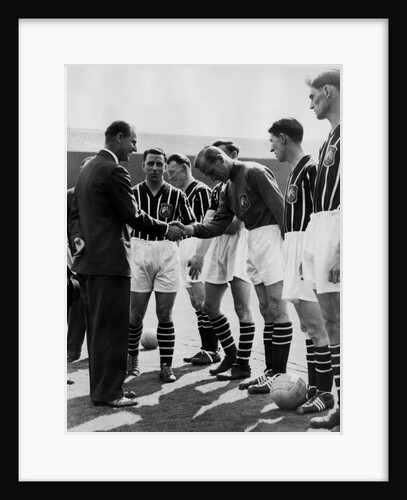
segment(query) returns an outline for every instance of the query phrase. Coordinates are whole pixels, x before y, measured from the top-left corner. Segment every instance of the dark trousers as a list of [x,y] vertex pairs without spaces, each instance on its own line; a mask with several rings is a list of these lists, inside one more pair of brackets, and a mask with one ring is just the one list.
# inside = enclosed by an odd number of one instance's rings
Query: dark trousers
[[68,318],[67,341],[67,355],[75,359],[79,359],[81,352],[86,330],[85,309],[82,294],[78,299],[74,301],[69,309]]
[[130,277],[103,276],[78,274],[85,308],[88,353],[89,359],[90,394],[91,400],[95,402],[110,401],[124,396],[122,386],[126,377],[129,327],[130,287]]

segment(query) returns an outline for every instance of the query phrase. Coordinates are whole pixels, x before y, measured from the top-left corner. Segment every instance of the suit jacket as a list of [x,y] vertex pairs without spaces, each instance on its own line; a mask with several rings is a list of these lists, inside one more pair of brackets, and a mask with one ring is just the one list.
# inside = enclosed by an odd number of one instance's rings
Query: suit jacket
[[73,243],[74,237],[81,237],[85,242],[85,249],[83,255],[75,258],[72,269],[75,273],[86,274],[116,276],[130,276],[130,237],[127,225],[137,230],[143,229],[153,236],[165,236],[168,227],[167,223],[161,222],[151,217],[139,209],[131,188],[131,179],[127,170],[122,166],[117,164],[109,152],[101,150],[81,171],[77,179],[68,222],[68,233],[71,246],[75,248]]

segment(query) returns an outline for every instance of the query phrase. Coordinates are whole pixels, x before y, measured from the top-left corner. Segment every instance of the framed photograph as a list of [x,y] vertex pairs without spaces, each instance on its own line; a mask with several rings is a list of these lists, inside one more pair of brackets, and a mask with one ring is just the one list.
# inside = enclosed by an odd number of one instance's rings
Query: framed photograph
[[[19,19],[19,178],[20,220],[19,441],[19,481],[221,481],[232,482],[283,481],[388,481],[388,338],[387,305],[388,67],[389,19],[44,19]],[[173,433],[165,426],[145,432],[135,431],[137,420],[130,410],[110,411],[108,422],[99,415],[67,412],[70,393],[83,402],[88,396],[79,383],[66,387],[66,302],[65,298],[66,189],[75,184],[81,160],[103,148],[104,130],[117,118],[135,123],[138,130],[139,149],[127,166],[133,183],[139,182],[143,150],[161,144],[168,153],[182,152],[192,158],[209,141],[221,138],[240,141],[242,157],[265,164],[273,170],[283,190],[287,176],[270,150],[268,129],[279,117],[294,116],[304,125],[304,148],[315,158],[330,129],[327,120],[317,120],[310,107],[306,78],[333,66],[341,70],[341,169],[342,252],[341,295],[341,402],[343,409],[340,433],[319,433],[278,428],[270,415],[260,412],[253,425],[194,432],[189,424]],[[45,270],[33,291],[32,273],[33,263]],[[168,450],[165,467],[157,465],[163,450]],[[230,451],[230,460],[213,460],[225,451]],[[368,378],[372,365],[381,377]],[[360,209],[362,204],[369,206],[368,214]],[[190,450],[192,441],[200,453]],[[278,449],[279,460],[271,459]],[[240,401],[234,403],[238,415]],[[258,331],[259,353],[262,342]]]

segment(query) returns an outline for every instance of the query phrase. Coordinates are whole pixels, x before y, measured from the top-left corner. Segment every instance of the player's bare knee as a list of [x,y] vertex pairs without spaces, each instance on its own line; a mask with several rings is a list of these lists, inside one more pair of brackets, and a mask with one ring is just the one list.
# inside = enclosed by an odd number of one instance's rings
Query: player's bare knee
[[275,319],[278,319],[283,313],[284,315],[284,309],[282,306],[281,300],[280,300],[276,298],[271,298],[268,305],[269,305],[269,311]]
[[192,307],[196,310],[200,310],[197,305],[196,300],[191,296],[190,295],[190,300]]
[[214,305],[210,303],[204,302],[202,307],[202,311],[210,318],[212,317],[216,317],[219,310],[216,306],[215,308]]
[[268,313],[269,315],[269,305],[266,303],[259,302],[259,309],[262,316],[265,317]]
[[133,314],[131,311],[130,316],[130,323],[134,325],[138,325],[138,324],[142,323],[143,319],[144,319],[143,315],[140,314],[135,312]]
[[323,321],[321,317],[313,317],[310,315],[305,318],[304,317],[302,321],[305,326],[307,331],[310,335],[312,334],[316,335],[319,331],[324,331],[324,325]]
[[307,323],[307,332],[310,338],[316,346],[320,346],[328,344],[329,340],[324,324],[322,324],[318,321],[309,320]]
[[164,323],[168,323],[172,321],[172,311],[167,309],[162,309],[164,310],[157,310],[157,317],[158,321]]
[[251,322],[251,312],[247,305],[242,303],[235,303],[235,311],[238,317],[240,322]]
[[196,300],[198,301],[195,301],[195,306],[196,310],[203,311],[204,311],[204,301],[200,300]]
[[334,325],[339,324],[340,321],[340,317],[333,308],[321,308],[321,311],[326,327],[334,327]]

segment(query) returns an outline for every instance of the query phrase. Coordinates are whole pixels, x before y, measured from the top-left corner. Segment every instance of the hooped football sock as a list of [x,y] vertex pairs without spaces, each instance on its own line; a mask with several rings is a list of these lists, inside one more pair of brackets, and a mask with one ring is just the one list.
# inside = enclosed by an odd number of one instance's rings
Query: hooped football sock
[[249,323],[239,322],[239,340],[237,356],[237,363],[243,366],[248,366],[252,350],[255,331],[255,323]]
[[334,345],[330,345],[331,355],[331,360],[334,380],[338,398],[338,404],[340,404],[340,343]]
[[203,326],[202,311],[196,310],[195,313],[197,318],[197,322],[198,332],[200,337],[201,343],[201,349],[206,350],[206,339],[205,332]]
[[263,341],[264,345],[265,355],[266,370],[272,369],[272,356],[273,352],[272,345],[272,339],[273,335],[274,327],[273,323],[265,323],[263,333]]
[[128,352],[131,356],[136,357],[139,355],[139,350],[140,340],[142,335],[143,329],[143,323],[141,322],[140,324],[136,325],[130,323],[129,328],[129,335]]
[[175,343],[175,331],[173,321],[166,323],[158,322],[157,331],[157,339],[159,348],[160,358],[160,365],[166,365],[171,366],[173,358]]
[[317,383],[317,380],[315,366],[315,351],[314,344],[312,339],[307,338],[305,339],[306,347],[306,357],[308,376],[308,385],[311,387],[316,387]]
[[206,313],[202,312],[202,319],[203,329],[205,341],[205,350],[212,352],[217,352],[219,348],[219,341],[217,336],[213,328],[210,320]]
[[272,364],[272,368],[275,373],[286,373],[287,369],[287,365],[293,333],[292,324],[290,321],[285,323],[274,323],[274,329],[272,339],[272,357],[273,359]]
[[233,337],[231,333],[230,325],[226,316],[222,315],[217,318],[211,321],[213,329],[226,355],[232,357],[236,356],[237,350]]
[[331,352],[328,344],[325,346],[319,347],[315,346],[315,366],[317,382],[317,387],[318,391],[331,392],[333,383],[333,372],[331,364]]

